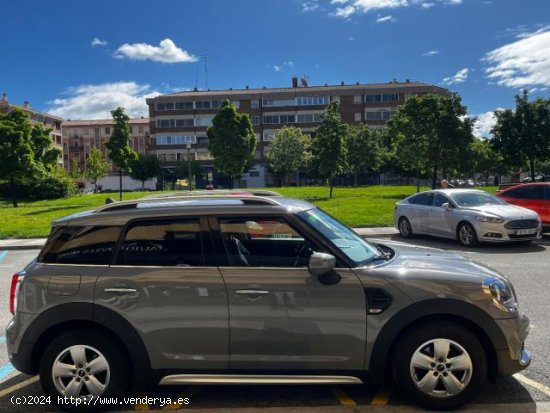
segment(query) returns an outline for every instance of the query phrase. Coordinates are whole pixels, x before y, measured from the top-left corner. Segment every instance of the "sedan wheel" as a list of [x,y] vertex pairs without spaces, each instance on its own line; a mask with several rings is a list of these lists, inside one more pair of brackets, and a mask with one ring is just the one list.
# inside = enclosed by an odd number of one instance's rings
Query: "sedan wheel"
[[398,223],[398,228],[400,235],[404,238],[409,238],[413,235],[411,225],[408,219],[404,217],[401,217]]
[[458,239],[461,245],[467,247],[471,247],[477,245],[478,242],[477,237],[475,230],[471,224],[467,223],[463,223],[459,226],[458,231]]

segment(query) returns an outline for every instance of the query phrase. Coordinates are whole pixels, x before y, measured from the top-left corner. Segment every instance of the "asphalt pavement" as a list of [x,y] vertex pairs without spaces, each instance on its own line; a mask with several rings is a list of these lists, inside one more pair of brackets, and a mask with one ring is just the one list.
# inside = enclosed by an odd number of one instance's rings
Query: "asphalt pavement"
[[[522,373],[513,377],[501,379],[489,384],[475,400],[461,412],[497,412],[513,413],[550,412],[550,308],[547,304],[547,291],[550,263],[550,236],[526,245],[488,245],[473,249],[460,248],[456,242],[424,237],[417,237],[405,242],[409,244],[447,249],[466,256],[476,261],[490,266],[509,277],[515,285],[521,310],[531,318],[533,329],[526,344],[533,354],[533,364]],[[117,400],[116,405],[111,405],[111,411],[142,410],[181,410],[199,409],[203,412],[218,411],[254,412],[260,409],[265,413],[324,412],[422,412],[404,401],[394,389],[362,385],[342,386],[180,386],[141,388],[133,387],[132,394],[136,400]],[[36,377],[20,374],[12,368],[7,359],[5,338],[0,332],[0,411],[19,412],[44,412],[59,411],[43,398],[30,396],[44,396]],[[37,250],[4,250],[0,245],[0,273],[4,282],[0,287],[0,322],[6,325],[12,317],[8,309],[11,274],[20,269],[37,254]],[[380,242],[404,242],[401,238],[395,235],[390,238],[381,238]],[[157,397],[152,404],[138,397]],[[175,402],[177,398],[188,399],[188,404]]]

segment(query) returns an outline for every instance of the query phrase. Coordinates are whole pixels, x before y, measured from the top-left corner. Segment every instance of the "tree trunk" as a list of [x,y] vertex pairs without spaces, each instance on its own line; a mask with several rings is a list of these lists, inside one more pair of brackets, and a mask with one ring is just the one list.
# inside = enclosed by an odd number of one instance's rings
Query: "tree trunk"
[[285,173],[283,177],[283,186],[286,187],[288,186],[288,173]]
[[330,189],[329,194],[329,196],[332,200],[333,194],[334,178],[335,177],[330,177],[329,180]]
[[119,168],[119,200],[122,201],[122,170],[123,169]]
[[437,166],[435,166],[433,167],[432,176],[432,189],[436,189],[437,181]]
[[416,184],[417,188],[417,193],[420,192],[420,188],[419,190],[420,184],[420,170],[417,174],[417,181],[416,179],[417,186]]
[[358,185],[358,173],[359,172],[355,171],[354,176],[354,187],[357,187]]
[[530,171],[532,182],[535,182],[535,171],[534,160],[535,159],[531,158],[529,159]]
[[12,204],[14,208],[17,208],[18,206],[16,191],[16,187],[15,182],[13,178],[10,178],[10,189],[12,200]]
[[145,189],[145,181],[141,181],[142,183],[142,191],[146,190]]

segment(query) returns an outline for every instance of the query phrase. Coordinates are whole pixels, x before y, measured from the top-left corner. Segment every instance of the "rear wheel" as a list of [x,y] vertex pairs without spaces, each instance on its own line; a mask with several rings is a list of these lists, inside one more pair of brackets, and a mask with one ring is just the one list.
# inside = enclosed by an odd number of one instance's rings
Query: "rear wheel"
[[401,217],[398,222],[398,228],[400,235],[404,238],[408,238],[412,237],[413,234],[411,225],[409,221],[406,217]]
[[408,334],[398,343],[394,353],[393,368],[394,380],[402,392],[425,408],[436,409],[454,409],[467,403],[475,396],[485,382],[487,375],[487,363],[484,351],[478,339],[466,329],[457,324],[441,322],[437,322],[420,326]]
[[473,247],[477,245],[478,241],[476,232],[474,228],[471,224],[465,222],[460,224],[457,230],[457,237],[460,244],[465,247]]
[[80,402],[59,405],[65,410],[77,412],[99,411],[99,406],[85,405],[84,403],[97,397],[110,397],[123,396],[128,386],[128,365],[126,357],[119,344],[110,337],[94,332],[80,330],[61,335],[52,341],[45,350],[40,363],[40,380],[45,393],[51,396],[53,401],[57,403],[59,397],[75,398],[80,400]]

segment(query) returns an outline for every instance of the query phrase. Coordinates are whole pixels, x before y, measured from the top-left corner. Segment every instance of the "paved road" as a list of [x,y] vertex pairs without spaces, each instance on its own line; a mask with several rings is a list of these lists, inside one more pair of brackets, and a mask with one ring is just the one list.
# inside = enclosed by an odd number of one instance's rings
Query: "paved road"
[[[406,242],[411,244],[442,248],[463,254],[481,263],[487,264],[510,277],[516,287],[521,309],[529,315],[535,327],[528,341],[528,346],[532,351],[534,358],[532,366],[519,377],[502,379],[490,384],[465,412],[489,412],[496,411],[510,413],[550,412],[550,351],[546,343],[550,343],[550,308],[547,304],[547,298],[550,273],[550,236],[527,246],[486,246],[472,250],[464,250],[451,241],[443,241],[425,237],[420,237]],[[195,386],[157,387],[144,389],[134,388],[134,396],[169,397],[173,400],[180,397],[189,399],[189,404],[160,406],[159,400],[149,405],[144,405],[138,400],[116,406],[117,410],[190,409],[225,409],[234,408],[240,412],[245,408],[278,407],[289,413],[297,411],[336,412],[341,407],[355,406],[355,411],[363,411],[366,405],[373,412],[420,411],[409,407],[393,389],[361,385],[357,386]],[[19,412],[38,411],[58,411],[52,405],[13,405],[12,396],[39,396],[43,393],[36,379],[13,371],[7,360],[4,336],[0,333],[0,411]],[[37,251],[0,251],[0,275],[3,282],[0,286],[0,322],[5,326],[10,318],[8,304],[11,275],[36,255]],[[391,241],[404,242],[400,237],[394,237]]]

